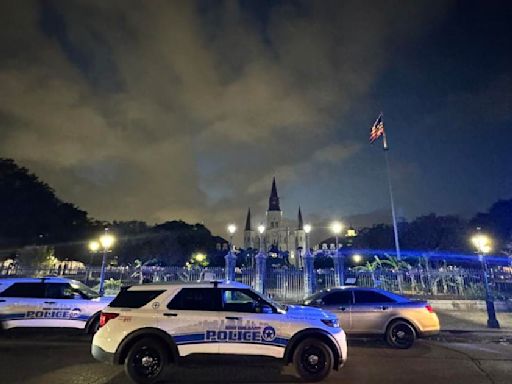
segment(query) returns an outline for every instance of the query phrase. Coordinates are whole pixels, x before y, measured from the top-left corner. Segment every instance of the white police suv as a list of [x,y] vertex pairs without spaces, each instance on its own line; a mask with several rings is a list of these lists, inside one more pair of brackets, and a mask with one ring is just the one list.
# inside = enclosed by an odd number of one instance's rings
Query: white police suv
[[185,362],[187,356],[197,354],[218,354],[263,356],[281,359],[284,364],[293,363],[299,376],[306,381],[319,381],[328,376],[332,370],[341,367],[347,358],[347,348],[344,330],[340,329],[336,315],[318,308],[281,305],[261,296],[246,285],[232,282],[204,282],[192,284],[155,284],[139,285],[123,288],[117,297],[102,311],[99,330],[94,337],[91,349],[92,355],[98,360],[114,364],[124,364],[126,373],[135,383],[153,383],[161,379],[167,364]]
[[0,326],[4,329],[19,327],[58,327],[83,329],[90,333],[94,333],[99,326],[100,311],[113,299],[100,297],[97,293],[82,283],[64,278],[51,277],[47,278],[0,278]]

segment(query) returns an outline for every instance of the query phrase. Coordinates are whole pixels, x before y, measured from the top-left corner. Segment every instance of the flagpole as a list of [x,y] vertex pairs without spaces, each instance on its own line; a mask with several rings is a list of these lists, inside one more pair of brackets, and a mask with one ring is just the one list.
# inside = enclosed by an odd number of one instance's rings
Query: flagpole
[[385,157],[386,166],[389,192],[391,205],[392,217],[394,232],[394,238],[397,258],[400,262],[401,258],[401,255],[399,241],[397,224],[396,217],[395,208],[391,178],[391,177],[388,152],[389,148],[388,146],[385,131],[383,134],[383,146]]

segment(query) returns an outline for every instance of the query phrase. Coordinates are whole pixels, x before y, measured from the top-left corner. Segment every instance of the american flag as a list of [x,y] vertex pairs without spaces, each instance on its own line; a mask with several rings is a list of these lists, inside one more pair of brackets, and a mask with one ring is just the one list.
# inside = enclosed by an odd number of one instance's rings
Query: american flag
[[377,140],[380,136],[384,135],[384,125],[381,113],[371,128],[370,137],[370,143],[372,143]]

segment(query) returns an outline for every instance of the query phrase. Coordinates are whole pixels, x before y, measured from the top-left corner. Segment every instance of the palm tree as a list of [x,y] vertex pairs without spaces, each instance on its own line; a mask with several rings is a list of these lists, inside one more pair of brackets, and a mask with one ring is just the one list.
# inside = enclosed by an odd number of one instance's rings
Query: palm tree
[[399,291],[401,293],[403,293],[402,280],[402,270],[407,270],[410,268],[410,264],[407,263],[401,260],[398,260],[398,258],[392,256],[386,255],[387,259],[383,260],[380,261],[382,265],[387,265],[391,267],[391,270],[397,273],[397,279]]
[[372,262],[368,261],[366,263],[364,266],[359,266],[354,268],[355,271],[365,272],[369,272],[371,276],[374,288],[378,287],[380,285],[380,281],[378,281],[375,275],[375,273],[378,269],[382,267],[382,261],[377,257],[379,256],[374,256],[374,260]]

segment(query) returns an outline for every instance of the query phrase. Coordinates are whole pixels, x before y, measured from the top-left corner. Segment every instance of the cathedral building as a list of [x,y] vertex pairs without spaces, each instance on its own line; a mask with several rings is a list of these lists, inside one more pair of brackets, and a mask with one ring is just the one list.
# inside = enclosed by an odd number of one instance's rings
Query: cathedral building
[[[275,178],[273,178],[268,207],[266,214],[265,232],[261,238],[262,243],[262,247],[270,257],[287,259],[289,264],[299,268],[303,266],[302,261],[302,257],[306,248],[306,235],[304,229],[302,214],[300,206],[298,212],[297,223],[291,228],[283,223],[283,213],[280,207],[280,202],[277,190]],[[251,219],[251,212],[249,208],[247,215],[244,236],[244,249],[260,249],[260,237],[257,228],[253,227]]]

